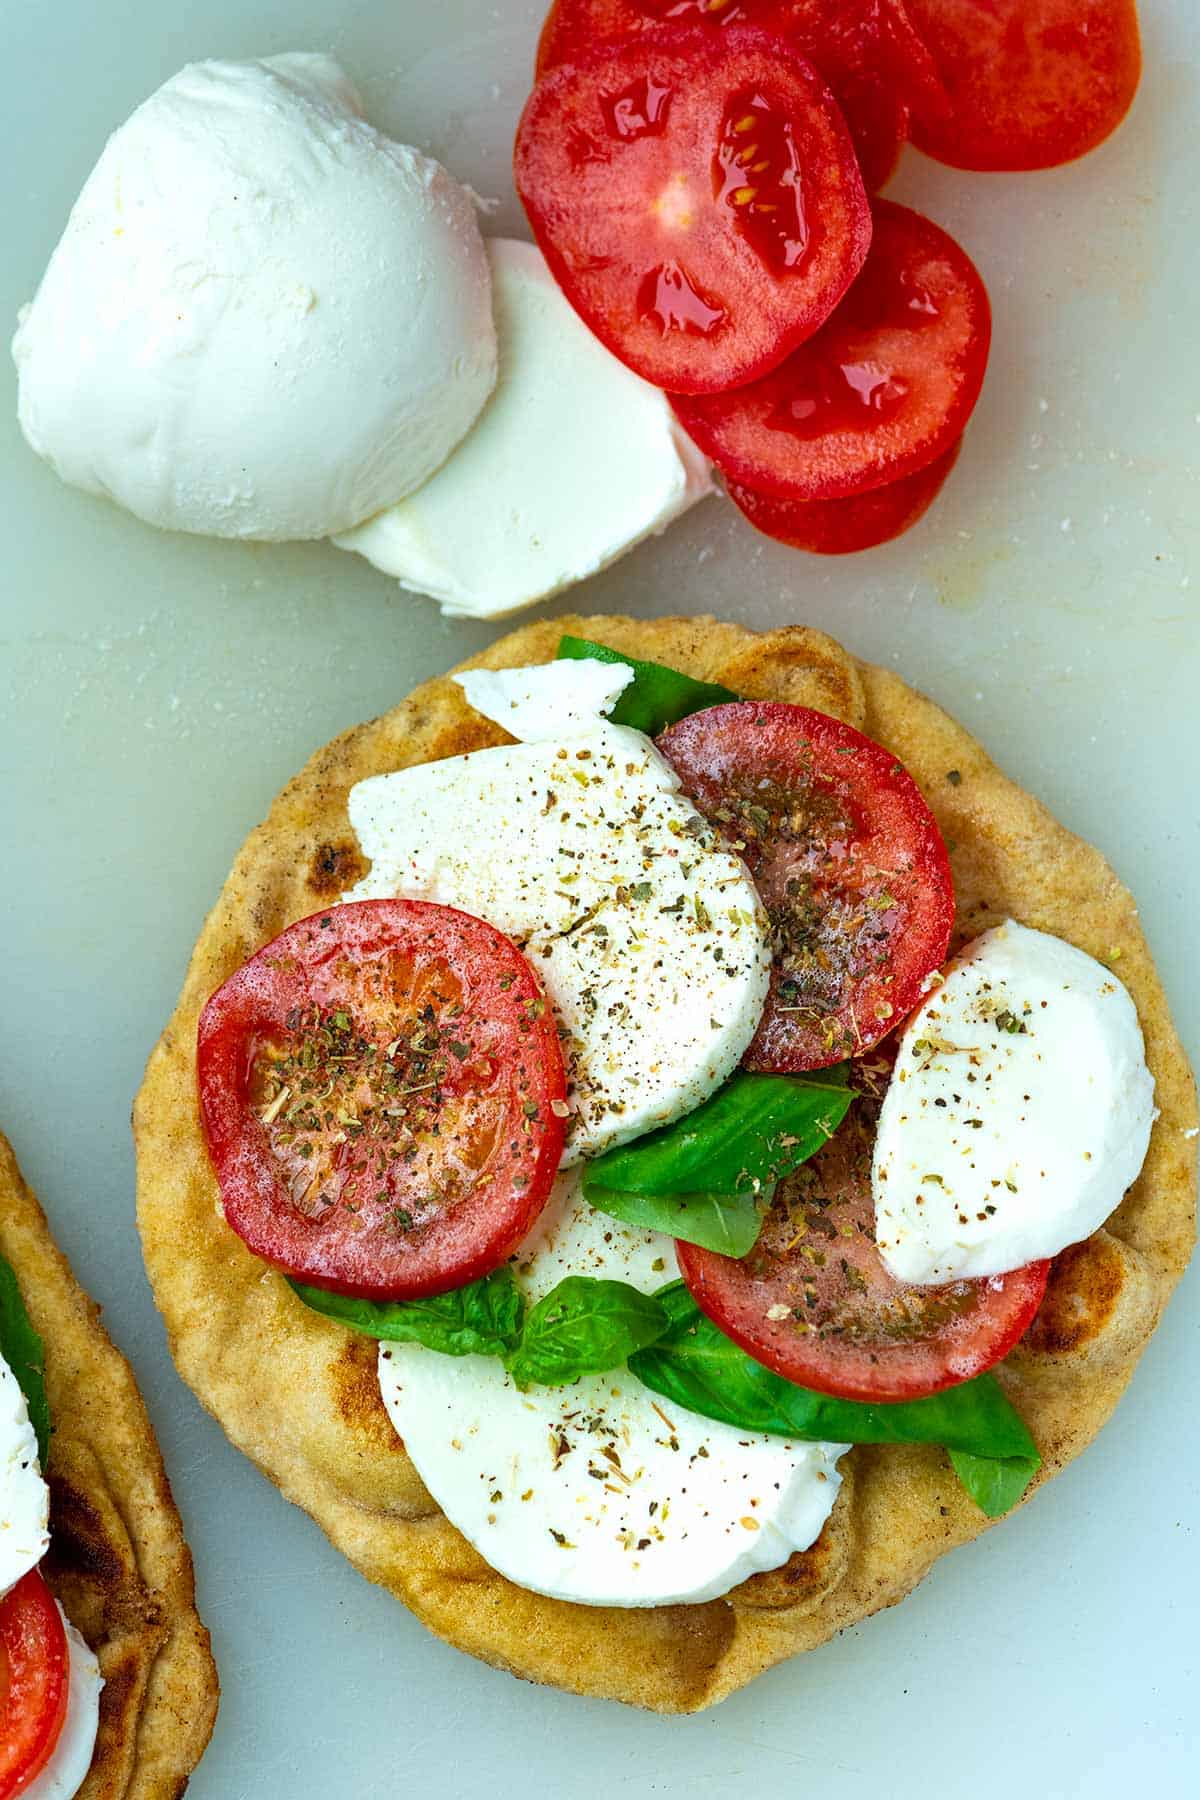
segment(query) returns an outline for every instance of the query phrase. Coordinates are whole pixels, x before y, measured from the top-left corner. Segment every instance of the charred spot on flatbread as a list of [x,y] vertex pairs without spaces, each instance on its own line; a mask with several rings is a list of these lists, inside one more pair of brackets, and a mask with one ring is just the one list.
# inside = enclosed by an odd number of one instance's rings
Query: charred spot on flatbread
[[376,1445],[403,1454],[404,1446],[393,1425],[383,1402],[378,1376],[378,1345],[364,1336],[350,1335],[330,1368],[333,1402],[338,1415],[352,1432],[368,1435]]
[[308,888],[323,901],[333,900],[361,880],[369,866],[353,837],[334,842],[329,840],[317,846],[311,857],[308,876]]

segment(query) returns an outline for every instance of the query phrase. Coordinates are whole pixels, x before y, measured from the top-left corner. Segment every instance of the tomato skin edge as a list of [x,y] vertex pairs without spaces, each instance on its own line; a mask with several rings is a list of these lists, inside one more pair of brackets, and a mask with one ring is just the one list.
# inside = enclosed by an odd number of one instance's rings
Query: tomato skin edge
[[[851,1005],[852,1044],[833,1041],[819,1051],[799,1035],[789,1055],[780,1050],[779,1039],[787,1040],[775,1008],[776,971],[760,1023],[742,1064],[757,1072],[791,1074],[832,1066],[849,1055],[860,1056],[899,1028],[925,997],[929,977],[945,963],[957,908],[949,856],[938,823],[913,777],[889,749],[834,716],[782,701],[738,701],[685,717],[659,736],[657,743],[700,811],[708,804],[694,785],[698,771],[703,779],[719,779],[701,768],[704,761],[741,749],[741,723],[764,735],[751,748],[796,758],[786,738],[813,750],[811,767],[826,780],[845,779],[851,752],[866,768],[865,792],[873,799],[882,794],[888,807],[901,818],[922,874],[924,952],[887,996],[893,1010],[877,1031],[864,1032]],[[906,929],[906,941],[912,945],[912,920]],[[763,768],[748,758],[745,766]]]
[[[1034,1262],[998,1278],[983,1278],[981,1288],[996,1280],[1017,1285],[1020,1304],[986,1340],[986,1346],[973,1365],[958,1371],[949,1366],[949,1358],[941,1358],[936,1372],[923,1379],[913,1374],[884,1376],[889,1353],[886,1347],[879,1350],[873,1364],[874,1376],[822,1372],[818,1359],[793,1361],[781,1356],[773,1358],[760,1339],[740,1327],[714,1294],[714,1265],[732,1260],[678,1240],[675,1246],[682,1277],[700,1308],[722,1332],[761,1365],[801,1386],[834,1398],[881,1404],[925,1398],[970,1380],[996,1367],[1017,1345],[1033,1323],[1045,1293],[1051,1266],[1049,1261]],[[910,1364],[917,1360],[922,1340],[901,1346]]]
[[[954,268],[973,324],[969,361],[937,430],[925,435],[918,448],[896,453],[868,468],[866,457],[857,472],[831,473],[827,447],[818,458],[816,448],[843,435],[840,429],[831,430],[827,441],[816,437],[807,469],[799,445],[792,453],[794,466],[785,472],[761,457],[756,466],[748,467],[749,458],[737,453],[736,436],[720,416],[726,393],[735,401],[754,381],[713,394],[668,394],[672,410],[689,437],[737,490],[765,498],[812,503],[854,498],[896,485],[954,454],[982,394],[991,348],[993,324],[990,297],[981,271],[964,247],[935,221],[914,209],[882,197],[872,200],[873,225],[872,248],[854,283],[870,284],[876,272],[871,257],[885,255],[890,242],[906,231],[912,244],[923,240],[926,255],[935,245]],[[836,346],[839,317],[836,307],[820,328],[793,351],[798,363],[805,363],[831,339]],[[789,356],[760,378],[765,384],[786,375]],[[869,425],[858,434],[869,441]]]
[[[313,1286],[372,1300],[416,1299],[462,1286],[500,1266],[527,1234],[546,1203],[560,1160],[567,1125],[554,1106],[566,1101],[566,1077],[553,1014],[530,965],[499,930],[459,910],[419,901],[382,900],[344,903],[295,922],[249,957],[208,999],[198,1025],[197,1080],[201,1116],[225,1221],[249,1251],[268,1265]],[[487,1204],[474,1191],[448,1209],[439,1222],[453,1254],[432,1254],[378,1273],[335,1248],[326,1254],[329,1265],[280,1252],[280,1245],[304,1248],[304,1230],[280,1204],[281,1176],[249,1098],[250,1063],[244,1051],[247,1020],[257,1029],[265,1005],[258,992],[260,970],[290,953],[294,939],[331,920],[330,936],[320,950],[342,948],[338,933],[368,937],[381,916],[404,922],[419,915],[412,929],[457,932],[489,948],[509,983],[500,1001],[505,1008],[537,1003],[540,1010],[528,1029],[529,1061],[538,1084],[537,1146],[524,1165],[524,1184],[489,1195]],[[474,1248],[469,1243],[472,1220],[503,1207]]]
[[961,437],[938,460],[895,482],[836,500],[788,501],[764,494],[726,478],[725,491],[753,529],[772,540],[808,554],[828,556],[860,554],[891,542],[919,524],[938,499],[960,454]]

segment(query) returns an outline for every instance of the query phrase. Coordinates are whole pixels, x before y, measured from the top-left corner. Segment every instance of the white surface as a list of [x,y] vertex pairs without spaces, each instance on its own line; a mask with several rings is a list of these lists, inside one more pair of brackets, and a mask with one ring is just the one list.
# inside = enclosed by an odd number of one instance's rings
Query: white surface
[[969,943],[919,1012],[907,1021],[879,1120],[872,1170],[877,1246],[888,1269],[902,1282],[932,1283],[1004,1274],[1081,1242],[1105,1223],[1143,1167],[1154,1116],[1154,1085],[1134,1004],[1116,974],[1071,943],[1010,920]]
[[119,503],[155,526],[239,539],[318,539],[353,526],[421,486],[471,428],[496,382],[496,347],[488,270],[473,199],[439,164],[367,125],[345,72],[326,55],[292,53],[263,62],[207,61],[190,64],[148,98],[109,139],[78,200],[12,345],[20,379],[20,419],[28,441],[66,481]]
[[497,619],[557,593],[609,566],[648,537],[661,532],[713,489],[710,466],[677,422],[664,394],[631,372],[594,337],[562,295],[540,251],[531,243],[500,238],[488,244],[500,362],[496,390],[474,429],[440,471],[416,493],[337,541],[418,594],[435,596],[449,614]]
[[[557,1389],[543,1386],[520,1392],[496,1358],[447,1356],[413,1344],[380,1345],[379,1378],[386,1407],[423,1481],[456,1527],[503,1573],[525,1586],[566,1600],[629,1607],[696,1602],[720,1596],[755,1573],[775,1568],[815,1542],[841,1486],[836,1461],[846,1445],[797,1443],[708,1421],[655,1397],[624,1369],[608,1370]],[[517,1280],[532,1306],[570,1275],[623,1282],[649,1294],[679,1275],[672,1238],[608,1219],[584,1201],[577,1174],[560,1177],[545,1213],[514,1257]]]
[[598,720],[584,735],[486,749],[365,779],[349,791],[348,816],[372,868],[344,899],[408,897],[473,911],[515,939],[533,965],[562,1027],[569,1107],[564,1162],[597,1154],[671,1122],[700,1105],[737,1067],[758,1028],[770,974],[769,924],[742,860],[722,849],[681,791],[677,775],[644,734]]
[[[1191,1794],[1197,1753],[1199,1436],[1192,1426],[1200,1364],[1200,1271],[1193,1268],[1101,1439],[1023,1512],[937,1566],[911,1599],[695,1719],[664,1720],[521,1685],[444,1647],[351,1568],[232,1448],[174,1377],[134,1243],[128,1111],[144,1058],[173,1003],[195,933],[245,833],[312,748],[491,638],[487,626],[446,625],[356,560],[328,548],[260,549],[165,538],[58,484],[19,441],[11,383],[0,426],[5,562],[0,639],[0,799],[8,864],[0,1114],[74,1261],[141,1375],[190,1531],[226,1691],[215,1740],[188,1800],[325,1800],[408,1788],[457,1800],[593,1799],[598,1792],[689,1800],[835,1789],[840,1800],[924,1800],[932,1786],[979,1800],[1120,1800],[1131,1791],[1170,1800]],[[805,617],[907,675],[970,725],[1009,770],[1110,856],[1131,883],[1193,1059],[1200,1050],[1197,838],[1200,365],[1196,350],[1199,15],[1190,0],[1143,0],[1148,76],[1128,126],[1079,166],[1032,177],[969,177],[908,155],[893,190],[960,234],[992,284],[997,344],[984,398],[946,497],[915,532],[884,550],[829,564],[757,540],[715,499],[579,594],[594,609],[712,609],[761,625]],[[347,0],[158,0],[10,4],[0,12],[6,199],[0,311],[10,319],[36,279],[107,130],[189,57],[329,47],[361,81],[375,115],[503,203],[489,229],[517,231],[506,150],[532,57],[537,8],[527,0]]]
[[104,1684],[97,1659],[80,1634],[68,1621],[60,1606],[68,1641],[69,1669],[68,1709],[62,1730],[49,1761],[25,1792],[24,1800],[73,1800],[91,1768],[98,1729],[100,1695]]

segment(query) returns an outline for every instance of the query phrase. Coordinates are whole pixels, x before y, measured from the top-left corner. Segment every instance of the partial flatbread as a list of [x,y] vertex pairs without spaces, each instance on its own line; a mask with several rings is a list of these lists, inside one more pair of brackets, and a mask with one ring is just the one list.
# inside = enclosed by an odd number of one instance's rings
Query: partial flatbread
[[153,1431],[132,1372],[102,1326],[99,1309],[80,1288],[52,1238],[45,1216],[22,1178],[10,1144],[0,1135],[0,1251],[13,1268],[32,1322],[45,1344],[47,1389],[53,1428],[47,1475],[51,1493],[51,1548],[42,1570],[69,1618],[97,1654],[104,1683],[95,1756],[77,1800],[178,1800],[212,1733],[219,1688],[207,1632],[196,1614],[192,1562]]
[[[433,1630],[462,1649],[523,1677],[667,1712],[693,1711],[721,1699],[767,1668],[903,1597],[938,1557],[987,1527],[936,1447],[857,1447],[842,1464],[849,1475],[824,1533],[810,1552],[706,1605],[636,1610],[589,1608],[537,1596],[506,1581],[449,1525],[422,1485],[380,1402],[373,1345],[314,1314],[225,1226],[197,1112],[194,1051],[199,1011],[210,993],[284,926],[335,901],[366,869],[346,813],[350,786],[369,776],[508,740],[469,708],[458,686],[444,676],[424,684],[386,716],[348,731],[309,761],[248,840],[198,941],[178,1007],[151,1059],[135,1111],[139,1221],[146,1261],[180,1372],[232,1438],[369,1578],[387,1587]],[[1004,1364],[1001,1377],[1043,1450],[1046,1480],[1082,1451],[1110,1414],[1186,1263],[1195,1235],[1195,1088],[1130,897],[1099,853],[1058,825],[1040,804],[1006,778],[962,727],[894,674],[856,661],[827,636],[798,626],[761,635],[707,618],[642,621],[567,616],[515,630],[465,666],[501,668],[551,660],[564,631],[598,640],[757,699],[776,698],[819,708],[889,746],[919,781],[950,845],[959,904],[959,941],[1009,916],[1074,942],[1117,970],[1138,1005],[1161,1110],[1142,1175],[1103,1232],[1060,1258],[1033,1334]]]

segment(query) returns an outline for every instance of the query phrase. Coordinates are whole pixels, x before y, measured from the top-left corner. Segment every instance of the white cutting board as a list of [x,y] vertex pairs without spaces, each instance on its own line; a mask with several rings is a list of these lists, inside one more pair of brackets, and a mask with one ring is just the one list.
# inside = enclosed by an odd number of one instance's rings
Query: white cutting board
[[[59,485],[21,446],[7,371],[0,436],[0,822],[6,865],[0,1115],[74,1262],[141,1376],[190,1532],[225,1691],[216,1740],[191,1789],[197,1800],[320,1800],[402,1793],[501,1800],[607,1793],[690,1796],[812,1791],[844,1800],[1120,1796],[1132,1787],[1163,1800],[1195,1790],[1199,1349],[1193,1273],[1100,1442],[1024,1513],[939,1566],[912,1599],[695,1720],[667,1721],[520,1685],[447,1649],[351,1570],[227,1443],[174,1376],[135,1246],[128,1111],[144,1059],[174,1000],[193,938],[243,836],[314,747],[490,639],[485,626],[447,623],[356,560],[326,547],[237,547],[161,535]],[[1133,886],[1193,1058],[1200,1043],[1196,894],[1200,889],[1200,565],[1196,473],[1200,426],[1197,92],[1200,15],[1191,0],[1143,0],[1148,72],[1132,118],[1115,139],[1081,165],[1035,177],[968,177],[908,154],[892,189],[961,236],[990,281],[997,329],[987,389],[944,501],[897,545],[839,562],[807,558],[761,541],[719,500],[572,597],[595,610],[715,612],[759,626],[811,621],[924,687],[971,727],[1011,773],[1105,851]],[[541,8],[527,0],[391,0],[60,0],[53,6],[0,3],[0,164],[6,172],[0,320],[28,297],[106,132],[186,59],[332,48],[363,85],[376,122],[432,151],[499,206],[489,230],[521,231],[507,165]]]

